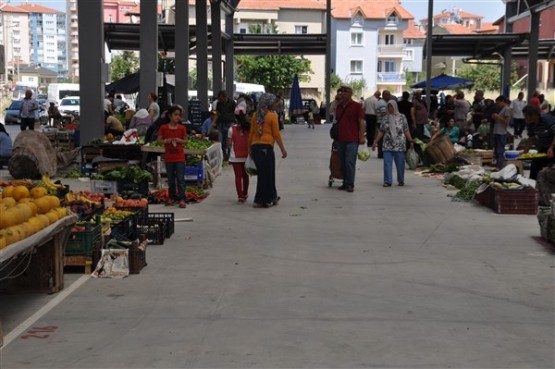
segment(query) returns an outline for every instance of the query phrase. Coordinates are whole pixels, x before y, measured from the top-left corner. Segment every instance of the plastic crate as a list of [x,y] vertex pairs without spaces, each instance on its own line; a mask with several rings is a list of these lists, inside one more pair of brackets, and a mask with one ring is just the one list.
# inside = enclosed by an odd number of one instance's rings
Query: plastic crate
[[164,224],[164,233],[166,238],[170,238],[173,233],[174,233],[175,229],[175,224],[174,226],[175,218],[175,213],[147,213],[146,216],[139,218],[139,224],[147,224],[151,221]]
[[199,162],[196,166],[185,166],[184,172],[184,176],[185,182],[194,183],[202,183],[204,180],[204,167],[203,162]]
[[91,188],[91,192],[96,193],[112,194],[117,193],[117,181],[90,180]]
[[493,192],[490,186],[487,186],[482,192],[480,188],[479,188],[475,194],[475,195],[474,199],[481,205],[487,207],[491,209],[494,206],[492,205],[493,199]]
[[86,223],[84,231],[80,231],[72,230],[64,249],[64,255],[87,256],[91,256],[94,250],[100,249],[102,246],[102,240],[101,223],[96,224]]
[[117,188],[118,192],[131,191],[133,191],[139,193],[144,196],[148,196],[149,190],[149,185],[148,181],[142,181],[138,183],[131,181],[124,180],[121,180],[117,181]]
[[141,224],[137,224],[137,231],[139,236],[143,236],[147,239],[150,240],[149,244],[154,245],[163,245],[165,238],[165,227],[166,229],[165,223],[160,223],[154,220],[149,220],[148,222]]
[[503,214],[527,214],[536,215],[538,208],[538,195],[535,189],[529,187],[520,190],[498,189],[496,188],[492,189],[493,193],[493,209],[496,213]]

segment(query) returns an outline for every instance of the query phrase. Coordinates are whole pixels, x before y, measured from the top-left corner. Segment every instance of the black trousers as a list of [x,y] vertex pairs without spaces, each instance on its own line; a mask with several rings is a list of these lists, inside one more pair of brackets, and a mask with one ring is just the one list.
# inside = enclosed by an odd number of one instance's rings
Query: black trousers
[[273,146],[268,144],[255,144],[251,146],[251,156],[255,163],[258,173],[256,192],[254,199],[254,203],[263,205],[270,204],[277,199],[277,191],[275,183],[275,155]]
[[377,123],[377,116],[375,115],[365,114],[366,128],[366,132],[367,146],[372,146],[372,144],[376,135]]

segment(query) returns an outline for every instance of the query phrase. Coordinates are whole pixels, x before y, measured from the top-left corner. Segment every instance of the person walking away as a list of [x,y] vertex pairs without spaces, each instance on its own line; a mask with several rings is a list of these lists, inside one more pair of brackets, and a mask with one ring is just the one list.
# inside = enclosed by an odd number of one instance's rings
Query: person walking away
[[267,208],[273,205],[277,205],[280,199],[277,193],[275,181],[275,163],[274,144],[277,142],[282,154],[282,158],[287,158],[287,153],[279,129],[279,125],[277,115],[272,109],[276,99],[275,95],[269,93],[265,93],[260,96],[256,113],[252,118],[249,135],[249,144],[251,157],[255,163],[258,174],[257,184],[253,207],[258,208]]
[[164,145],[165,151],[164,157],[166,168],[167,177],[169,189],[169,197],[166,203],[169,206],[178,201],[180,208],[186,208],[185,195],[184,171],[185,169],[185,155],[183,145],[188,143],[187,133],[185,126],[181,124],[182,116],[183,113],[181,108],[177,106],[172,106],[166,111],[169,118],[169,123],[161,125],[158,134],[158,142]]
[[228,161],[230,153],[226,138],[230,127],[235,121],[235,102],[228,97],[226,92],[227,91],[223,90],[218,93],[216,109],[217,115],[216,122],[220,135],[219,140],[222,144],[222,148],[224,161]]
[[24,131],[27,129],[34,130],[35,122],[35,112],[38,110],[39,106],[36,100],[32,96],[33,92],[29,89],[25,91],[25,96],[21,103],[19,112],[20,112],[21,123],[20,124],[20,130]]
[[472,120],[474,127],[477,131],[481,124],[484,116],[485,111],[484,94],[482,90],[477,90],[475,93],[472,104],[470,109]]
[[474,131],[474,127],[469,127],[467,122],[468,118],[468,114],[470,111],[471,104],[465,99],[465,94],[461,91],[457,91],[454,102],[455,109],[454,116],[456,124],[461,132],[469,131],[472,132]]
[[[382,93],[382,99],[378,100],[377,117],[377,125],[379,128],[383,122],[387,120],[387,103],[391,98],[391,92],[385,89]],[[378,144],[378,153],[377,157],[381,159],[383,156],[382,143],[381,140]]]
[[393,181],[392,174],[392,170],[393,162],[395,162],[398,186],[404,186],[405,182],[404,176],[405,166],[405,160],[406,142],[408,141],[412,149],[414,145],[406,117],[398,111],[397,103],[391,99],[387,104],[388,113],[387,118],[380,126],[378,133],[375,140],[372,145],[372,150],[375,151],[378,143],[383,137],[383,145],[384,157],[383,164],[384,180],[383,187],[390,187]]
[[343,183],[338,189],[353,193],[354,189],[358,145],[366,144],[365,133],[366,122],[362,105],[352,99],[353,90],[350,86],[345,85],[341,87],[342,91],[342,100],[336,109],[338,129],[338,138],[336,141],[343,179]]
[[369,97],[364,101],[365,118],[366,124],[366,135],[367,145],[371,145],[371,142],[373,142],[375,137],[377,126],[377,111],[379,99],[381,95],[380,91],[375,91],[375,93]]
[[510,105],[512,112],[513,121],[514,129],[514,135],[520,138],[525,128],[525,121],[524,116],[522,110],[527,104],[524,98],[524,93],[519,91],[517,98],[512,101]]
[[425,140],[424,131],[424,127],[428,122],[428,110],[426,104],[422,99],[422,91],[416,91],[414,94],[412,104],[411,115],[413,124],[414,136],[422,140]]
[[529,101],[529,104],[534,105],[541,109],[541,104],[540,95],[539,91],[534,91]]
[[0,124],[0,169],[2,169],[3,165],[7,164],[12,155],[12,142],[11,138],[5,128],[4,124]]
[[504,96],[500,96],[494,101],[499,109],[499,113],[493,113],[492,117],[494,121],[493,133],[494,137],[494,154],[496,161],[496,168],[499,170],[504,167],[504,158],[505,146],[507,142],[508,126],[511,118],[510,109],[506,104],[506,100]]
[[277,101],[275,105],[275,111],[278,116],[279,129],[282,130],[284,129],[284,122],[283,122],[285,118],[285,106],[284,101],[280,94],[276,96]]
[[[409,126],[409,131],[412,126],[412,121],[411,112],[412,104],[409,100],[410,96],[410,94],[407,90],[402,93],[402,97],[401,99],[397,104],[399,112],[404,115],[407,120],[407,122]],[[413,132],[411,132],[412,136]],[[371,145],[371,143],[368,144]]]
[[227,140],[228,145],[230,148],[230,156],[229,161],[232,165],[234,170],[236,191],[239,203],[244,203],[248,197],[249,177],[245,169],[245,163],[249,150],[249,145],[250,123],[248,120],[245,112],[241,112],[237,117],[237,124],[232,125],[228,133]]
[[533,146],[537,149],[539,153],[546,153],[548,158],[542,159],[538,159],[532,160],[530,171],[530,179],[537,179],[538,173],[545,167],[553,163],[555,144],[555,116],[548,114],[542,114],[540,109],[534,105],[528,104],[522,110],[527,127],[528,138],[528,150]]
[[158,103],[157,102],[158,97],[157,96],[154,92],[150,92],[147,97],[148,99],[149,105],[147,110],[152,119],[153,122],[157,120],[160,116],[160,107]]

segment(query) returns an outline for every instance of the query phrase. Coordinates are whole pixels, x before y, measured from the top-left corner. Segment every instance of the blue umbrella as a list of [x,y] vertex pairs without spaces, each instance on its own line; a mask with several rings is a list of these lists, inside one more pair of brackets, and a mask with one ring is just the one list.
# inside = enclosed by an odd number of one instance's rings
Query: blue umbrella
[[[461,78],[449,76],[443,73],[439,75],[430,79],[430,89],[451,89],[468,88],[474,85],[472,81]],[[425,80],[415,84],[410,87],[414,88],[423,88],[427,87]]]
[[303,105],[300,87],[299,84],[298,75],[295,73],[294,77],[290,95],[289,111],[291,117],[302,115],[304,111],[303,109]]

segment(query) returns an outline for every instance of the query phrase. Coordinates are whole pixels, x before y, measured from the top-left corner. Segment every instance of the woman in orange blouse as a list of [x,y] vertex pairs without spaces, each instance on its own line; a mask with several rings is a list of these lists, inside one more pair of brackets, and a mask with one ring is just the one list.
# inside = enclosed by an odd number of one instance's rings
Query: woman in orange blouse
[[287,158],[287,152],[284,146],[280,132],[277,114],[273,111],[273,107],[276,102],[276,96],[272,94],[266,93],[259,98],[258,109],[252,118],[249,136],[250,154],[256,165],[258,173],[257,187],[253,206],[256,208],[266,208],[278,204],[280,198],[277,194],[275,182],[275,163],[274,144],[277,142],[282,154],[282,158]]

